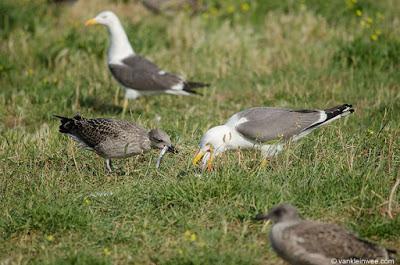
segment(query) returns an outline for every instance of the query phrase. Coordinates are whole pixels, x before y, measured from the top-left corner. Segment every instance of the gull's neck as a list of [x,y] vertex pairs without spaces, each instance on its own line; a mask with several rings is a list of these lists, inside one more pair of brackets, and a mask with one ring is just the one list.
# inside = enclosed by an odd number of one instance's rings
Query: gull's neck
[[244,149],[253,148],[255,145],[255,143],[245,138],[240,134],[233,128],[230,128],[230,132],[227,136],[226,140],[228,148],[229,149],[233,149],[240,148]]
[[[233,128],[229,125],[225,124],[212,128],[212,134],[211,138],[217,138],[221,141],[213,144],[214,149],[214,155],[218,155],[228,150],[240,148],[246,149],[255,147],[254,143],[248,140],[241,135]],[[201,140],[200,146],[204,146],[210,140],[206,137]]]
[[108,27],[110,38],[110,44],[108,52],[108,63],[119,64],[125,58],[135,54],[130,44],[127,36],[119,20],[115,20]]

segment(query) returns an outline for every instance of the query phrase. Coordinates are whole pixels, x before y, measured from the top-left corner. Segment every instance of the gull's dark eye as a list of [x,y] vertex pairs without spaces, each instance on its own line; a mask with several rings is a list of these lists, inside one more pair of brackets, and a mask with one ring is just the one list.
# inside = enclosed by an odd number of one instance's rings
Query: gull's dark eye
[[284,213],[284,210],[280,208],[279,208],[275,210],[275,214],[277,217],[281,217]]

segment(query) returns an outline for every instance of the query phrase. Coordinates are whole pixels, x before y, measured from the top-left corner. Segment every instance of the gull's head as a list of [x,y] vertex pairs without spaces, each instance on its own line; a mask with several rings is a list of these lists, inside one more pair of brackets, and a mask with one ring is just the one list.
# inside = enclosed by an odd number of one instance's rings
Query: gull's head
[[199,149],[196,154],[193,160],[193,165],[197,165],[201,159],[202,162],[202,167],[203,171],[206,167],[210,171],[212,168],[212,164],[213,158],[228,149],[228,144],[232,137],[231,129],[224,125],[220,126],[217,126],[210,129],[205,133],[200,142]]
[[111,11],[104,11],[100,13],[95,17],[86,21],[85,24],[87,26],[99,24],[104,25],[109,27],[119,22],[119,20],[117,16]]
[[257,221],[258,220],[269,220],[273,222],[275,224],[281,222],[296,221],[300,220],[300,215],[299,217],[298,211],[293,205],[289,204],[281,204],[279,205],[274,207],[266,214],[261,214],[256,216]]
[[152,129],[148,134],[149,138],[151,142],[151,146],[156,149],[162,149],[166,148],[168,152],[177,153],[177,151],[173,145],[172,144],[169,136],[167,133],[160,129]]
[[178,152],[172,144],[169,136],[167,133],[160,129],[152,129],[148,134],[151,143],[151,147],[156,149],[160,149],[159,157],[158,158],[156,164],[156,168],[158,169],[162,160],[162,159],[166,152],[170,152],[175,154],[178,153]]

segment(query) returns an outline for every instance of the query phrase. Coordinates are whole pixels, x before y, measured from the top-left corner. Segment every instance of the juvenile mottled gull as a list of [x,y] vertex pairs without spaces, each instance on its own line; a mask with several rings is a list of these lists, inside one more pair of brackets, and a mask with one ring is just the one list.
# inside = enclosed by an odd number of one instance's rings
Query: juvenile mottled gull
[[88,149],[93,151],[105,159],[107,171],[112,171],[111,163],[111,159],[118,158],[126,158],[134,155],[138,155],[148,151],[152,148],[160,149],[161,151],[157,164],[158,168],[163,155],[167,151],[175,153],[176,151],[174,147],[171,143],[170,137],[165,132],[160,129],[155,129],[148,131],[135,123],[121,120],[109,119],[102,118],[86,119],[77,114],[72,118],[70,118],[54,115],[61,120],[61,124],[59,128],[60,132],[66,134],[79,143],[81,147]]
[[[187,95],[196,94],[196,88],[204,87],[209,85],[204,83],[186,81],[181,77],[163,70],[153,63],[145,58],[135,54],[133,50],[126,34],[117,16],[112,11],[105,11],[98,14],[95,18],[89,20],[84,24],[88,25],[101,24],[107,27],[110,35],[110,45],[108,51],[108,66],[114,78],[122,85],[125,90],[125,99],[133,99],[145,95],[150,95],[164,93],[178,95]],[[126,107],[127,101],[125,101],[124,110]]]
[[200,142],[200,148],[193,160],[195,166],[201,159],[203,162],[203,170],[206,166],[210,169],[214,157],[227,150],[253,148],[261,150],[262,154],[265,158],[273,156],[282,151],[285,142],[290,141],[295,141],[303,137],[315,129],[330,122],[354,112],[352,106],[348,104],[344,104],[336,107],[324,110],[294,110],[281,108],[263,107],[251,108],[235,114],[223,125],[217,126],[210,129],[205,133]]
[[304,220],[300,217],[296,208],[288,204],[282,204],[271,209],[268,214],[257,215],[256,219],[261,220],[271,220],[273,224],[270,234],[270,240],[272,247],[281,258],[294,265],[330,265],[348,260],[358,261],[365,260],[394,259],[396,251],[387,249],[371,242],[358,238],[357,236],[343,228],[334,224],[321,223],[314,221]]

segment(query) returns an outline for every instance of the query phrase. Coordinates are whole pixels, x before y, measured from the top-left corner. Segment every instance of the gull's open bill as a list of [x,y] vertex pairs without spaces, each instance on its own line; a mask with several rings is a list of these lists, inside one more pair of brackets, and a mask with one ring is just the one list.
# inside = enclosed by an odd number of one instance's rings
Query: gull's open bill
[[163,146],[165,147],[161,149],[159,156],[156,163],[156,168],[158,169],[160,167],[160,163],[161,163],[163,157],[169,148],[168,146]]
[[201,159],[201,169],[203,172],[207,169],[209,171],[213,170],[212,169],[212,164],[213,158],[212,151],[213,150],[209,149],[205,151],[203,150],[199,150],[196,154],[194,158],[192,163],[196,166],[199,162]]
[[203,157],[202,159],[202,163],[201,167],[202,171],[206,170],[206,167],[207,169],[209,165],[208,161],[209,162],[211,156],[210,152],[206,152]]

